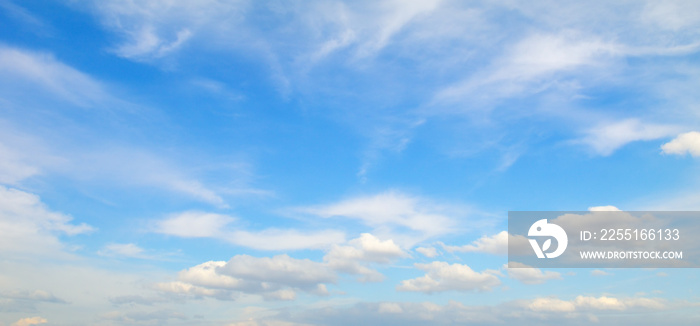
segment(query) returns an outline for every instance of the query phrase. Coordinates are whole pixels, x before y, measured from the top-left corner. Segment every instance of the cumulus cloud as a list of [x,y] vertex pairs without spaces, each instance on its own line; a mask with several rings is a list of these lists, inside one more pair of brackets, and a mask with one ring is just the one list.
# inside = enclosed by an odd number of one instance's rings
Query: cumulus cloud
[[548,271],[543,271],[537,268],[532,267],[521,263],[515,262],[508,262],[510,263],[503,266],[507,271],[509,277],[517,280],[523,283],[528,284],[539,284],[543,283],[548,280],[557,279],[562,279],[560,272]]
[[335,282],[336,276],[334,272],[324,264],[305,259],[297,259],[284,255],[258,258],[246,255],[238,255],[231,258],[228,262],[220,261],[209,261],[180,272],[177,281],[155,284],[154,289],[167,293],[199,297],[211,297],[222,300],[233,300],[241,293],[254,294],[259,295],[268,300],[295,300],[297,291],[303,291],[319,295],[324,295],[328,293],[325,284]]
[[538,298],[531,301],[527,306],[530,310],[540,312],[540,311],[553,312],[572,312],[576,310],[576,307],[574,303],[556,298]]
[[700,132],[694,131],[678,135],[678,136],[669,142],[661,146],[662,152],[666,154],[670,154],[681,155],[689,154],[694,157],[700,157]]
[[484,236],[468,245],[460,246],[451,246],[443,244],[442,245],[445,250],[449,252],[480,252],[501,255],[507,254],[508,250],[508,231],[502,231],[492,236]]
[[468,265],[458,264],[449,264],[445,262],[436,261],[429,264],[415,264],[415,267],[426,272],[424,276],[403,281],[397,286],[397,290],[402,291],[408,291],[430,293],[449,291],[488,291],[501,284],[497,276],[498,272],[493,270],[486,270],[480,273],[473,270]]
[[62,246],[58,236],[63,235],[72,236],[90,232],[95,229],[85,223],[77,224],[71,224],[72,217],[49,210],[38,196],[16,189],[0,186],[0,251],[7,253],[57,253]]
[[209,261],[179,272],[176,281],[155,284],[153,288],[166,293],[196,297],[211,297],[223,300],[233,300],[241,293],[259,295],[268,300],[294,300],[299,291],[320,295],[329,294],[325,284],[336,283],[337,273],[360,275],[360,281],[380,281],[384,276],[372,267],[391,263],[400,258],[406,257],[409,255],[391,240],[381,240],[370,234],[363,234],[358,238],[354,239],[343,245],[335,245],[329,248],[321,263],[307,259],[296,259],[285,254],[271,257],[255,257],[247,255],[236,255],[228,261]]
[[371,234],[365,233],[358,238],[350,241],[348,246],[344,246],[334,245],[324,257],[324,261],[334,270],[345,273],[362,275],[361,281],[379,281],[383,280],[383,275],[376,271],[366,266],[367,263],[382,264],[387,264],[399,258],[408,256],[409,255],[391,240],[382,241]]

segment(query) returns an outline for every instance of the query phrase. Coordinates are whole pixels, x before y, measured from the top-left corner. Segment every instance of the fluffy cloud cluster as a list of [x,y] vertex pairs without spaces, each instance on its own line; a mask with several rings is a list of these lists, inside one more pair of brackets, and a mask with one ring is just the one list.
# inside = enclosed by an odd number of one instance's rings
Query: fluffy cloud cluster
[[307,259],[297,259],[284,255],[280,255],[272,257],[257,258],[246,255],[236,255],[227,262],[221,261],[209,261],[180,272],[176,282],[154,284],[156,289],[164,292],[202,297],[212,297],[223,300],[231,300],[236,298],[240,293],[257,294],[267,299],[280,300],[294,300],[299,290],[322,295],[327,294],[325,283],[335,282],[336,276],[328,267],[321,263],[314,262]]
[[[517,280],[523,283],[528,284],[539,284],[543,283],[548,280],[557,279],[562,279],[560,272],[548,271],[543,271],[539,269],[520,263],[515,262],[511,262],[503,267],[506,268],[509,277]],[[508,268],[509,264],[511,268]]]
[[661,148],[663,153],[667,154],[671,154],[682,155],[689,153],[692,157],[700,157],[700,132],[694,131],[692,132],[684,133],[679,135],[674,139],[669,142],[664,144]]
[[223,300],[233,300],[241,293],[260,295],[267,300],[294,300],[299,291],[319,295],[325,295],[329,293],[325,284],[336,283],[337,273],[360,275],[360,281],[380,281],[384,276],[369,266],[387,264],[407,255],[404,251],[390,240],[383,241],[369,234],[364,234],[343,246],[334,245],[324,257],[323,262],[317,262],[307,259],[296,259],[284,254],[271,257],[254,257],[246,255],[236,255],[227,262],[221,261],[209,261],[182,271],[178,274],[177,281],[154,284],[157,290],[168,293],[201,297],[211,297]]
[[402,281],[396,290],[430,293],[454,290],[459,291],[488,291],[502,283],[497,276],[500,272],[493,270],[488,270],[481,272],[476,272],[466,265],[460,264],[450,264],[436,261],[429,264],[415,264],[415,267],[426,272],[424,276],[413,279]]
[[384,276],[377,271],[368,267],[366,263],[383,264],[387,264],[399,258],[407,256],[408,255],[391,240],[382,241],[368,233],[364,233],[358,238],[353,240],[346,246],[333,246],[331,250],[324,256],[324,260],[332,270],[344,273],[361,275],[360,281],[381,281]]

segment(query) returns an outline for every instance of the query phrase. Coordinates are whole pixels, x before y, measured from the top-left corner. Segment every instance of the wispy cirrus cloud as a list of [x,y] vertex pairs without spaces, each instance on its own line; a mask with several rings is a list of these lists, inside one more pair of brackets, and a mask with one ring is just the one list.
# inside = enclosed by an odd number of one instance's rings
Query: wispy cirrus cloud
[[668,137],[677,133],[684,128],[676,125],[666,125],[651,123],[645,123],[636,118],[631,118],[625,120],[599,125],[588,130],[583,138],[576,141],[589,146],[597,153],[606,156],[611,154],[620,148],[629,143],[636,141],[645,141]]
[[473,211],[466,207],[439,203],[426,198],[410,195],[395,191],[389,191],[375,195],[365,196],[360,196],[343,200],[330,204],[295,208],[294,211],[313,215],[326,219],[331,218],[343,218],[357,221],[374,229],[373,234],[392,239],[405,248],[409,248],[418,243],[427,239],[454,232],[457,225],[457,219],[470,215]]
[[[6,96],[12,94],[11,90],[24,89],[28,87],[39,88],[53,97],[83,108],[98,108],[106,106],[112,107],[117,103],[122,102],[107,91],[104,85],[90,76],[59,61],[50,53],[35,52],[0,44],[0,69],[5,77],[0,79],[0,84],[4,86],[2,93]],[[15,101],[25,101],[26,99],[13,97]]]
[[84,223],[76,224],[72,223],[73,217],[49,210],[37,195],[16,189],[0,186],[0,227],[0,251],[4,252],[8,257],[19,254],[26,255],[52,255],[56,257],[68,257],[66,249],[59,237],[62,235],[71,236],[93,232],[95,228]]
[[249,230],[236,224],[237,219],[228,215],[196,211],[173,213],[161,220],[153,221],[152,232],[184,238],[213,238],[240,246],[262,250],[270,250],[274,251],[285,250],[318,249],[323,249],[332,245],[345,242],[345,232],[331,229],[321,230],[309,230],[270,228],[259,230]]

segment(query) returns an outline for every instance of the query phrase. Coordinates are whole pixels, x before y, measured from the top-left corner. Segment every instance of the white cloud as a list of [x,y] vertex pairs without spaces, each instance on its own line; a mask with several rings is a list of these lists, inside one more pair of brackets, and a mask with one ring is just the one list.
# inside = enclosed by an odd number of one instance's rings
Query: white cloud
[[63,246],[59,240],[58,235],[66,235],[71,236],[91,232],[93,228],[84,223],[77,225],[70,223],[72,217],[59,213],[50,211],[36,195],[19,190],[0,186],[0,251],[7,253],[46,254],[51,253],[58,254]]
[[572,312],[576,310],[575,304],[571,302],[562,300],[555,298],[538,298],[533,300],[528,304],[528,308],[533,311],[562,312]]
[[391,238],[404,248],[411,247],[418,242],[433,237],[453,232],[456,224],[453,219],[467,214],[466,210],[450,206],[437,204],[429,200],[414,196],[410,196],[399,192],[391,191],[371,196],[363,196],[345,200],[332,204],[298,209],[301,211],[313,214],[324,218],[343,217],[357,220],[375,229],[372,233],[383,238]]
[[383,280],[383,275],[376,271],[366,266],[366,263],[387,264],[397,259],[408,255],[391,240],[382,241],[370,234],[364,233],[358,238],[350,241],[348,246],[344,246],[334,245],[324,257],[324,261],[334,270],[345,273],[362,275],[361,281],[379,281]]
[[386,313],[395,314],[404,313],[403,309],[399,304],[395,303],[388,302],[384,302],[379,304],[378,311],[380,313]]
[[143,255],[144,249],[135,244],[131,243],[123,244],[116,243],[112,243],[105,246],[102,250],[98,251],[98,255],[109,256],[119,256],[135,258],[148,258],[147,256]]
[[238,255],[231,258],[228,262],[220,261],[209,261],[182,271],[178,275],[177,281],[155,284],[154,289],[167,293],[200,297],[210,297],[222,300],[233,300],[242,293],[259,295],[266,300],[295,300],[297,291],[303,291],[319,295],[324,295],[328,294],[325,283],[335,283],[336,275],[326,264],[316,262],[306,259],[297,259],[284,255],[258,258],[246,255]]
[[39,290],[28,291],[24,290],[12,290],[8,291],[0,291],[0,297],[3,298],[17,300],[23,300],[43,302],[60,303],[67,303],[66,301],[55,296],[51,293],[47,291]]
[[700,157],[700,132],[693,131],[678,135],[678,136],[669,142],[661,146],[662,152],[668,154],[684,155],[687,153],[694,157]]
[[95,107],[101,104],[118,101],[107,92],[101,84],[89,76],[77,70],[58,61],[50,54],[33,52],[5,46],[0,44],[0,72],[3,72],[4,78],[0,79],[0,83],[6,91],[13,90],[17,87],[24,87],[24,83],[28,83],[63,100],[81,107]]
[[208,38],[213,34],[218,34],[222,37],[228,32],[230,37],[239,22],[243,20],[242,14],[247,6],[245,1],[224,2],[214,1],[203,1],[193,2],[181,1],[175,2],[158,0],[145,3],[128,3],[120,1],[102,1],[94,2],[93,9],[102,19],[102,23],[123,38],[123,42],[114,50],[117,55],[136,60],[151,60],[161,58],[175,52],[181,48],[192,38],[203,30]]
[[468,96],[474,96],[483,97],[485,93],[493,97],[508,97],[526,92],[538,92],[547,87],[547,83],[552,84],[551,79],[543,85],[544,78],[560,72],[568,72],[581,68],[603,65],[608,57],[615,55],[619,52],[618,45],[603,41],[595,37],[582,35],[571,31],[565,31],[554,34],[547,34],[537,33],[524,38],[514,45],[501,57],[493,62],[492,66],[459,83],[440,90],[434,98],[438,101],[459,101]]
[[443,244],[441,244],[446,251],[451,252],[480,252],[501,255],[507,254],[508,250],[508,231],[502,231],[492,236],[484,236],[468,245],[460,246],[450,246]]
[[613,275],[613,274],[602,270],[596,269],[597,270],[593,270],[589,273],[593,276],[606,276]]
[[368,40],[359,47],[358,54],[362,56],[376,53],[387,45],[392,36],[398,32],[419,15],[429,13],[437,8],[442,0],[432,0],[428,1],[416,1],[412,2],[396,1],[386,1],[379,3],[384,14],[378,20],[378,29],[375,29]]
[[192,211],[174,214],[163,220],[157,222],[155,232],[182,237],[219,237],[223,235],[223,229],[229,224],[236,220],[228,215]]
[[697,28],[700,23],[700,18],[693,13],[700,11],[700,6],[697,1],[679,0],[672,0],[660,2],[646,2],[640,17],[644,20],[666,30],[679,31],[693,27]]
[[8,147],[1,143],[0,144],[0,183],[4,184],[15,185],[19,183],[20,181],[39,174],[41,169],[26,162],[27,159],[23,153],[14,149]]
[[441,254],[433,247],[419,247],[414,250],[429,258],[433,258]]
[[[69,138],[76,133],[70,128],[83,129],[70,124],[54,125],[49,121],[37,120],[38,125],[45,123],[53,128],[36,128],[34,124],[14,126],[12,121],[0,120],[0,182],[15,186],[25,179],[39,175],[61,175],[85,182],[111,182],[118,185],[156,187],[170,192],[182,194],[194,199],[222,207],[228,206],[219,193],[190,175],[181,167],[151,151],[136,147],[105,146],[102,142],[98,148],[81,138],[94,138],[95,134],[82,134],[76,138]],[[0,45],[0,72],[5,70],[7,78],[0,79],[0,86],[8,83],[7,87],[0,87],[0,97],[17,107],[34,109],[35,103],[29,104],[23,102],[26,98],[15,99],[13,94],[35,94],[40,97],[47,92],[78,106],[90,107],[95,106],[106,109],[94,114],[110,114],[111,120],[117,112],[129,114],[134,106],[119,99],[107,92],[100,82],[46,54],[39,54]],[[55,98],[50,98],[44,105],[57,106]],[[152,114],[145,109],[139,108],[139,116]],[[119,110],[111,110],[114,104],[118,104]],[[245,188],[251,193],[258,189]],[[240,171],[239,176],[249,172]],[[30,130],[36,134],[29,134],[26,130]]]
[[189,211],[169,215],[167,218],[155,222],[153,232],[187,238],[216,238],[240,246],[262,250],[289,250],[312,249],[322,249],[330,247],[331,245],[345,242],[345,235],[342,231],[333,230],[303,231],[292,229],[265,229],[258,231],[242,230],[231,226],[237,219],[227,215],[197,211]]
[[[543,271],[537,268],[532,267],[521,263],[515,262],[511,262],[503,266],[507,271],[509,277],[517,280],[523,283],[528,284],[539,284],[543,283],[548,280],[557,279],[562,279],[560,272],[548,271]],[[512,268],[507,267],[510,265]]]
[[608,297],[604,296],[596,298],[597,297],[590,297],[578,296],[574,301],[577,307],[584,308],[599,310],[623,310],[626,308],[626,304],[622,301],[616,298]]
[[137,31],[131,32],[131,43],[121,45],[114,51],[120,56],[128,58],[138,58],[147,56],[151,56],[155,58],[160,58],[180,48],[193,34],[186,28],[179,31],[175,34],[175,39],[169,42],[160,38],[154,32],[152,27],[146,26]]
[[611,154],[618,149],[629,143],[636,141],[647,141],[667,137],[675,134],[679,131],[679,126],[646,123],[634,118],[624,120],[611,123],[605,123],[592,128],[586,131],[586,136],[579,141],[581,143],[591,147],[597,153],[601,155],[606,156]]
[[44,324],[48,322],[48,320],[44,318],[36,316],[37,317],[33,317],[23,318],[19,320],[12,324],[10,325],[13,326],[28,326],[33,325]]
[[[107,150],[95,150],[91,151],[77,150],[72,150],[73,157],[68,165],[54,170],[68,174],[78,179],[99,180],[104,180],[130,186],[153,187],[161,189],[177,194],[185,195],[189,198],[214,205],[221,208],[225,208],[229,206],[219,193],[190,175],[181,167],[168,160],[153,153],[139,148],[112,147]],[[80,167],[74,162],[81,162]]]
[[424,276],[413,279],[403,281],[397,286],[397,290],[402,291],[408,291],[430,293],[449,291],[488,291],[501,284],[500,280],[496,277],[497,271],[489,270],[480,273],[472,270],[469,266],[461,264],[449,264],[445,262],[436,261],[429,264],[415,264],[416,268],[427,272]]
[[[339,304],[317,308],[268,315],[262,318],[255,318],[259,325],[264,325],[264,321],[282,319],[292,322],[333,325],[340,320],[349,325],[423,325],[428,323],[432,325],[504,325],[508,324],[531,325],[537,324],[556,325],[573,325],[584,324],[599,320],[603,324],[630,324],[650,326],[659,324],[658,313],[662,309],[689,307],[695,303],[679,301],[669,305],[663,299],[653,298],[624,298],[581,296],[572,300],[567,300],[555,297],[539,297],[528,300],[507,301],[496,305],[479,304],[469,305],[451,300],[443,305],[430,302],[361,302],[350,305],[344,302]],[[673,313],[663,317],[663,322],[674,324],[687,324],[688,315],[683,313]],[[624,304],[624,310],[609,309],[614,306],[615,300]],[[606,302],[593,307],[587,304],[591,302]]]
[[169,324],[173,322],[173,320],[183,320],[188,319],[186,315],[180,311],[161,309],[163,310],[147,311],[112,311],[104,313],[99,316],[101,319],[119,322],[121,324],[147,324],[145,325],[154,324]]
[[361,281],[380,281],[384,276],[367,266],[378,264],[388,264],[399,258],[408,256],[405,252],[390,240],[382,241],[369,234],[363,234],[359,238],[349,241],[348,245],[331,247],[325,256],[323,262],[292,258],[285,254],[271,257],[254,257],[246,255],[236,255],[228,261],[209,261],[179,272],[176,281],[155,284],[154,289],[167,293],[199,297],[209,297],[225,300],[235,299],[241,293],[258,295],[267,300],[294,300],[298,291],[321,295],[328,295],[326,284],[336,282],[338,272],[343,273],[361,275]]
[[610,205],[605,205],[607,206],[598,206],[590,207],[587,209],[591,212],[596,212],[615,211],[621,211],[620,209],[614,206]]
[[305,259],[297,259],[284,255],[258,258],[246,255],[236,255],[223,266],[219,267],[219,273],[248,280],[252,280],[311,291],[316,291],[324,283],[330,283],[335,282],[336,277],[334,273],[327,268],[324,264]]

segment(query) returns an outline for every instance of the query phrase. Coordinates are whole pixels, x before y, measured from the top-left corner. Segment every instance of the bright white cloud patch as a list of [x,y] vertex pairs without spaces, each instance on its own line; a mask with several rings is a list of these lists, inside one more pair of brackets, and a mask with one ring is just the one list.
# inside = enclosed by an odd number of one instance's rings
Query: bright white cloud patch
[[484,236],[468,245],[460,246],[450,246],[442,244],[444,249],[449,252],[480,252],[501,255],[508,253],[508,231],[502,231],[492,236]]
[[425,276],[403,281],[397,286],[397,290],[402,291],[408,291],[430,293],[449,291],[488,291],[501,284],[497,276],[498,271],[487,270],[481,273],[473,270],[468,265],[458,264],[452,264],[437,261],[429,264],[415,264],[415,267],[426,272]]
[[156,232],[164,234],[182,237],[218,237],[222,235],[224,229],[228,224],[232,223],[235,219],[229,216],[225,215],[195,211],[190,211],[172,215],[164,220],[157,221]]
[[62,235],[71,236],[89,232],[95,230],[85,223],[77,224],[71,224],[72,217],[63,214],[51,211],[42,203],[39,197],[33,194],[11,188],[0,186],[0,251],[7,253],[31,253],[35,254],[57,252],[63,247],[57,236]]
[[671,141],[662,145],[661,149],[663,153],[667,154],[671,154],[682,155],[689,154],[694,157],[700,157],[700,132],[692,131],[693,132],[684,133],[679,135]]
[[382,264],[387,264],[397,259],[408,255],[391,240],[382,241],[370,234],[365,233],[358,238],[350,241],[348,246],[333,246],[330,250],[324,257],[324,261],[334,270],[345,273],[362,275],[361,281],[379,281],[383,280],[383,275],[376,271],[366,266],[367,263]]
[[548,280],[558,279],[562,279],[560,272],[548,271],[543,271],[537,268],[532,267],[524,264],[515,262],[511,262],[512,268],[508,268],[508,264],[504,265],[507,271],[509,277],[517,280],[523,283],[528,284],[539,284],[543,283]]
[[556,298],[538,298],[531,301],[527,306],[530,310],[540,312],[544,311],[547,312],[572,312],[576,310],[576,307],[574,303]]
[[192,296],[204,296],[224,300],[231,300],[237,297],[240,293],[255,294],[269,300],[295,300],[297,291],[303,291],[319,295],[324,295],[328,294],[325,283],[334,283],[336,279],[335,273],[323,263],[314,262],[307,259],[297,259],[284,255],[259,258],[246,255],[238,255],[231,258],[228,262],[220,261],[209,261],[180,272],[176,282],[158,283],[154,285],[154,289],[167,293]]
[[599,125],[588,130],[586,135],[581,141],[581,143],[588,145],[597,153],[604,156],[610,155],[618,149],[631,142],[638,141],[654,140],[676,134],[680,128],[676,126],[649,123],[645,123],[637,119],[633,118],[616,122],[603,124]]

